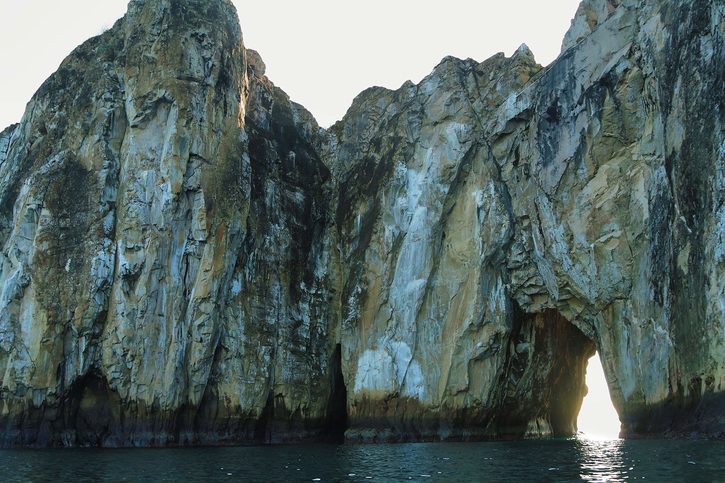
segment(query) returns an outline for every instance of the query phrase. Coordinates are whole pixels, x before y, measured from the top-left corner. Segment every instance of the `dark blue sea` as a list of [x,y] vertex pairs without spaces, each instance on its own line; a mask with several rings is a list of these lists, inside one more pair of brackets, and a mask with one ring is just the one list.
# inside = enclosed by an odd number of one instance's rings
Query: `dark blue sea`
[[416,481],[463,482],[486,481],[496,482],[561,481],[725,482],[725,442],[681,440],[561,440],[467,443],[377,445],[314,445],[186,449],[70,450],[0,451],[0,482],[62,481],[74,482],[107,481],[179,482],[188,481],[210,482],[261,481],[283,482],[294,481]]

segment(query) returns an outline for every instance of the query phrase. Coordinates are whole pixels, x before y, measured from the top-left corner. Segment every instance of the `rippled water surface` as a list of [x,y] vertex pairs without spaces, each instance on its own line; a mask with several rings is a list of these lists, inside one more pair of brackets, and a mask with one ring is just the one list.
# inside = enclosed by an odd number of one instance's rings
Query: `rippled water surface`
[[322,445],[181,449],[0,451],[0,481],[226,481],[496,481],[622,481],[643,480],[656,482],[677,481],[725,481],[725,443],[700,441],[622,441],[567,440],[470,443],[375,445]]

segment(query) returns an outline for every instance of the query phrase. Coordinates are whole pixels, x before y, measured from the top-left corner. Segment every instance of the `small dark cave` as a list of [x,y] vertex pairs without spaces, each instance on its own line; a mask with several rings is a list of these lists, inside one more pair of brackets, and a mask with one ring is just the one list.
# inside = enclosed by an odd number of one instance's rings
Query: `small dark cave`
[[120,418],[120,398],[117,393],[111,390],[105,378],[97,373],[90,372],[77,380],[72,384],[60,408],[65,434],[75,434],[75,440],[64,439],[63,446],[72,445],[97,447],[104,446],[107,438],[113,435],[118,429]]
[[272,439],[272,427],[274,415],[274,406],[275,404],[273,391],[270,391],[264,408],[254,427],[254,441],[258,443],[270,443]]
[[338,443],[343,443],[345,439],[345,435],[348,425],[347,400],[347,390],[342,371],[342,354],[341,345],[337,344],[331,359],[331,369],[332,385],[328,405],[326,421],[323,431],[324,439],[331,442]]

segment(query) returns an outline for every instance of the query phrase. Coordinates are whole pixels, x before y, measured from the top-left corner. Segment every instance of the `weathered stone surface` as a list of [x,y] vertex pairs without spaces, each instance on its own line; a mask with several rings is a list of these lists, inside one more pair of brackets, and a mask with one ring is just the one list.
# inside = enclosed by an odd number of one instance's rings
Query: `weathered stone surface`
[[284,438],[319,436],[319,422],[325,422],[333,377],[329,375],[335,344],[326,344],[330,306],[324,292],[330,248],[325,243],[327,204],[322,185],[330,175],[311,147],[318,129],[312,117],[264,78],[259,59],[248,64],[234,7],[228,1],[134,1],[127,15],[108,32],[80,46],[32,99],[22,123],[0,137],[3,253],[1,282],[0,354],[2,438],[3,444],[45,445],[49,444],[156,445],[266,440],[275,415],[286,414]]
[[532,313],[538,327],[562,316],[578,327],[599,349],[626,436],[688,430],[722,434],[725,349],[722,249],[722,187],[718,180],[723,169],[723,7],[715,2],[584,1],[558,60],[541,72],[524,46],[510,59],[496,57],[481,64],[447,59],[418,86],[403,86],[399,91],[370,90],[357,99],[346,118],[332,130],[340,138],[336,164],[344,167],[338,208],[344,264],[343,358],[350,387],[351,437],[393,439],[568,433],[574,428],[547,410],[540,397],[559,398],[568,391],[535,381],[554,376],[558,362],[573,364],[569,376],[581,372],[589,343],[557,348],[543,364],[538,358],[540,335],[526,331]]
[[344,119],[327,131],[266,78],[263,59],[243,45],[234,7],[226,0],[132,0],[127,15],[108,31],[77,48],[32,99],[21,122],[0,135],[0,445],[87,445],[121,446],[248,443],[346,437],[351,441],[490,438],[573,434],[583,394],[586,359],[598,349],[626,435],[701,433],[722,437],[725,425],[725,141],[723,126],[725,8],[715,1],[584,0],[564,41],[562,56],[544,69],[524,45],[510,59],[500,54],[484,62],[446,58],[418,86],[408,82],[396,91],[373,87],[358,96]]
[[[562,52],[574,46],[580,41],[587,37],[605,22],[618,6],[625,2],[622,0],[583,0],[580,5],[562,44]],[[635,3],[631,2],[627,2],[630,6]]]

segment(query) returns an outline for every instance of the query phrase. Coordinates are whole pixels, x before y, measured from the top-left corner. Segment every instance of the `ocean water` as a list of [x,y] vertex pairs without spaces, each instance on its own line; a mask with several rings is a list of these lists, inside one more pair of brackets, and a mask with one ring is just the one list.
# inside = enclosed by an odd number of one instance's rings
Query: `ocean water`
[[578,481],[725,482],[725,442],[665,440],[607,441],[561,440],[468,443],[377,445],[314,445],[185,449],[73,450],[0,451],[0,482],[29,481],[140,481],[149,482],[172,481],[226,482],[243,481],[425,481],[465,482],[478,481],[522,482],[527,481]]

